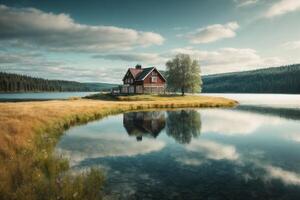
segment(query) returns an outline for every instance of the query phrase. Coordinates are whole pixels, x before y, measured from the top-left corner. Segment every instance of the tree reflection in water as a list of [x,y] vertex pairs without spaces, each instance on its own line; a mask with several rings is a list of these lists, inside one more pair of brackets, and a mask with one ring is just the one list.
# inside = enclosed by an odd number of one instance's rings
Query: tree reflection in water
[[[168,136],[172,137],[179,143],[183,144],[187,144],[191,142],[192,138],[199,137],[201,130],[201,118],[200,114],[196,111],[192,110],[178,110],[176,111],[166,111],[168,112],[158,111],[140,112],[124,113],[123,118],[123,125],[127,132],[129,136],[133,136],[136,137],[137,141],[142,141],[142,137],[147,137],[156,138],[162,130],[166,127],[166,132]],[[165,113],[167,113],[167,117],[166,119]]]
[[166,131],[167,135],[172,137],[179,143],[183,144],[187,144],[191,142],[192,138],[195,138],[199,136],[201,132],[201,118],[200,113],[194,110],[180,110],[176,111],[168,111],[167,114],[167,119],[166,121],[167,127]]

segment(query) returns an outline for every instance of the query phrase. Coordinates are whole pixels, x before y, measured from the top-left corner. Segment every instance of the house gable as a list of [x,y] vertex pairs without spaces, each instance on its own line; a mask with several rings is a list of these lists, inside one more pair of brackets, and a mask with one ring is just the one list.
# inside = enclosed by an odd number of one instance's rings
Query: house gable
[[157,76],[161,79],[162,79],[163,82],[166,82],[166,80],[163,76],[155,67],[150,67],[152,68],[144,68],[142,73],[140,73],[136,80],[138,81],[142,81],[146,79],[148,76],[152,76],[154,71],[155,74],[156,73]]
[[129,68],[124,76],[122,80],[124,81],[126,77],[127,78],[133,78],[135,81],[136,79],[143,70],[142,69],[130,68]]
[[128,69],[122,80],[123,82],[126,78],[130,78],[130,76],[133,77],[129,69]]
[[159,71],[155,68],[153,69],[146,75],[145,75],[141,81],[145,82],[143,83],[146,84],[154,84],[158,85],[165,84],[166,80],[165,79]]
[[122,80],[124,84],[127,84],[132,83],[136,80],[135,79],[133,75],[130,70],[131,69],[128,69],[123,79]]

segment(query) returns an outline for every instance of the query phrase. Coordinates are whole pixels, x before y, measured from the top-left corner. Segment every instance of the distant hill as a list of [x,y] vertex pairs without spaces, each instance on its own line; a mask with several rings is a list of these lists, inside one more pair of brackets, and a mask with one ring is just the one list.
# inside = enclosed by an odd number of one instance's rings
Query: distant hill
[[[203,85],[202,92],[209,93],[277,93],[296,94],[300,94],[300,64],[286,66],[269,68],[249,71],[228,73],[202,76]],[[47,91],[99,91],[108,90],[119,85],[116,84],[104,83],[83,83],[74,81],[52,80],[31,77],[23,75],[0,72],[0,92],[24,92]],[[160,71],[164,74],[166,72]]]
[[203,85],[202,92],[211,93],[277,93],[296,94],[300,94],[300,64],[278,67],[268,68],[250,71],[239,72],[219,74],[213,75],[202,76]]
[[114,87],[117,87],[118,85],[119,84],[106,83],[91,82],[87,83],[80,83],[83,84],[91,91],[100,91],[109,90]]
[[118,85],[115,84],[103,83],[82,83],[74,81],[55,80],[51,80],[39,78],[36,78],[28,76],[16,74],[0,72],[0,92],[28,92],[51,91],[62,91],[60,92],[69,91],[100,91],[109,89]]

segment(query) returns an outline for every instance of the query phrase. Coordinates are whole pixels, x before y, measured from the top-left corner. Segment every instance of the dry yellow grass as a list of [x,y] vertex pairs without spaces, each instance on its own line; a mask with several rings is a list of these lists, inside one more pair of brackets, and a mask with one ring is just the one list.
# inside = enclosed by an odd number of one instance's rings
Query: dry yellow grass
[[62,126],[66,124],[70,125],[80,121],[86,121],[108,115],[107,114],[139,109],[160,108],[198,107],[231,107],[236,105],[236,101],[218,97],[190,96],[180,97],[182,96],[170,97],[160,97],[144,95],[140,96],[119,97],[121,101],[112,101],[92,100],[84,99],[76,100],[32,102],[14,103],[0,103],[0,147],[2,154],[11,146],[16,147],[20,145],[30,145],[32,141],[32,136],[37,132],[42,132],[42,131],[58,125]]
[[[116,101],[91,100],[89,99],[67,100],[35,102],[9,103],[0,103],[0,194],[0,198],[11,199],[24,199],[24,197],[34,199],[40,199],[34,192],[39,191],[42,195],[46,190],[51,194],[55,194],[55,198],[64,191],[60,185],[58,188],[56,181],[61,172],[66,170],[64,163],[51,156],[53,148],[63,131],[71,126],[79,123],[83,123],[112,114],[133,110],[160,108],[207,107],[231,107],[237,105],[236,101],[223,98],[195,96],[175,97],[141,96],[130,96],[120,98]],[[37,182],[39,185],[33,185],[29,182]],[[45,188],[39,188],[42,182]],[[51,192],[46,188],[54,188]],[[65,191],[72,191],[68,187]],[[80,178],[81,182],[87,181]],[[46,184],[53,184],[51,187]],[[83,198],[82,195],[77,197]],[[70,185],[69,181],[66,185]]]

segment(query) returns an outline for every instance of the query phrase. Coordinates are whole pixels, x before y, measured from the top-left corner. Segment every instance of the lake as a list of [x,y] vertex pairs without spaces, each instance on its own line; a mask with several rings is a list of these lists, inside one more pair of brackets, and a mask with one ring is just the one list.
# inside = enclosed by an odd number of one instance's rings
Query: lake
[[[57,145],[55,153],[69,159],[72,172],[79,172],[93,167],[99,167],[104,170],[107,178],[104,189],[105,199],[234,199],[300,199],[300,111],[291,104],[280,103],[285,104],[281,108],[279,104],[266,106],[265,101],[259,105],[259,101],[248,103],[246,99],[238,108],[226,109],[181,109],[169,111],[155,111],[133,112],[110,116],[104,119],[68,129]],[[272,101],[277,102],[281,95],[274,95]]]
[[0,93],[0,101],[15,100],[42,100],[61,99],[67,99],[71,97],[83,97],[88,95],[98,93],[96,92],[38,92],[34,93]]
[[240,94],[220,93],[203,93],[200,95],[211,96],[217,96],[234,99],[238,101],[240,104],[245,105],[256,105],[269,107],[292,108],[300,108],[300,95],[290,94],[244,94],[246,93]]

